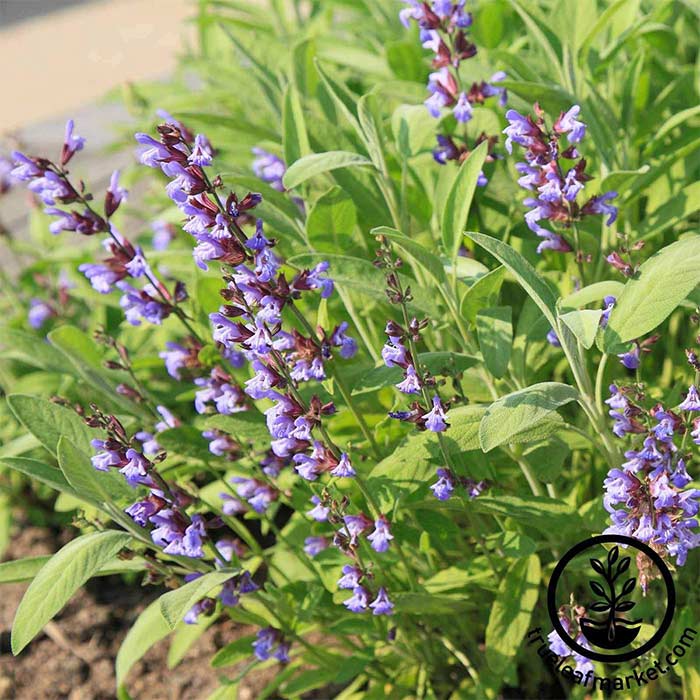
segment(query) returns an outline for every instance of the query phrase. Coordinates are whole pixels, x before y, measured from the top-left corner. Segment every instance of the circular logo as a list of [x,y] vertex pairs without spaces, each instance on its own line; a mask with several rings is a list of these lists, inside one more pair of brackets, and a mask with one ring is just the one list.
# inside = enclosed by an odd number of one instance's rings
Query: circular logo
[[[592,537],[573,546],[561,559],[553,571],[549,584],[547,597],[548,613],[555,630],[569,647],[588,659],[600,661],[619,662],[630,660],[650,650],[661,640],[671,624],[675,608],[675,589],[671,573],[659,554],[646,544],[632,537],[611,534]],[[666,611],[660,625],[650,639],[638,647],[626,650],[638,636],[644,620],[632,612],[636,604],[631,597],[638,581],[629,571],[632,558],[619,544],[645,554],[657,569],[665,585],[666,601]],[[588,561],[583,576],[587,581],[587,593],[593,597],[586,607],[586,614],[579,619],[580,633],[593,646],[604,651],[597,651],[585,647],[570,636],[559,618],[557,600],[557,586],[565,572],[579,569],[580,560],[585,557]],[[604,548],[603,544],[615,544],[609,551]]]

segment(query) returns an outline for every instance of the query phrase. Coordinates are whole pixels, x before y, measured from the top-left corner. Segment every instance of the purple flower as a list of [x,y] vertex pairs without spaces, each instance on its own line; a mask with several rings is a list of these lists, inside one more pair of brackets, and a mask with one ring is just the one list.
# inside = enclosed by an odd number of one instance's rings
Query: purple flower
[[154,250],[158,251],[162,251],[167,249],[170,243],[175,237],[175,227],[170,223],[160,220],[156,220],[151,225],[153,232],[152,242],[151,243]]
[[384,515],[380,515],[378,519],[375,522],[375,529],[367,538],[375,551],[382,553],[388,550],[390,542],[393,538],[389,528],[389,523]]
[[620,358],[621,363],[629,370],[636,370],[640,365],[640,348],[636,343],[628,352],[616,355]]
[[456,104],[453,109],[453,114],[456,120],[461,123],[466,123],[472,119],[472,108],[465,92],[460,93],[460,94]]
[[346,478],[354,477],[356,473],[351,463],[347,453],[343,452],[341,455],[339,462],[336,467],[331,470],[330,474],[335,477]]
[[695,385],[691,385],[688,390],[687,396],[681,404],[679,404],[679,409],[686,411],[700,411],[700,396],[698,395],[698,391]]
[[42,175],[45,171],[35,161],[19,151],[13,151],[12,156],[15,166],[11,171],[10,175],[17,180],[22,181],[29,181]]
[[369,604],[369,607],[373,609],[373,615],[393,615],[394,604],[389,599],[385,588],[380,587],[377,595],[374,601]]
[[347,515],[342,518],[352,541],[355,542],[358,536],[360,535],[371,527],[373,523],[367,516],[362,513],[355,515]]
[[352,596],[346,600],[344,602],[345,607],[352,612],[359,613],[363,612],[367,609],[369,598],[367,590],[363,587],[358,585],[353,590]]
[[154,298],[158,293],[152,284],[148,284],[140,291],[128,283],[122,280],[115,284],[123,293],[119,303],[123,309],[128,322],[137,327],[144,320],[155,325],[160,325],[165,318],[171,313],[172,308],[158,301]]
[[306,515],[318,522],[323,522],[327,521],[330,512],[330,508],[323,505],[321,499],[315,495],[311,497],[311,502],[315,505],[311,510],[306,511]]
[[395,386],[403,393],[410,394],[419,394],[421,388],[420,381],[413,365],[410,364],[406,367],[404,380]]
[[269,183],[272,188],[281,192],[285,192],[285,188],[282,179],[286,171],[286,166],[283,160],[277,156],[259,147],[256,147],[251,150],[256,157],[253,161],[252,168],[255,175],[265,182]]
[[329,542],[327,538],[322,536],[314,536],[305,538],[304,550],[310,557],[314,557],[329,546]]
[[191,153],[188,157],[188,162],[201,167],[205,167],[211,165],[213,157],[212,147],[206,136],[198,133],[195,137],[194,146]]
[[337,584],[339,589],[347,589],[354,590],[358,585],[364,573],[358,567],[351,565],[344,565],[342,569],[342,575]]
[[119,182],[120,170],[115,170],[112,174],[110,181],[110,184],[107,190],[105,202],[105,213],[107,217],[110,217],[118,208],[122,201],[126,200],[128,193],[126,189],[120,187]]
[[603,301],[604,305],[604,308],[600,318],[599,324],[601,328],[605,328],[608,322],[610,314],[616,303],[616,297],[610,295],[605,297]]
[[36,298],[30,300],[30,308],[28,312],[28,321],[31,327],[38,330],[45,324],[48,319],[55,315],[55,312],[51,306],[46,302]]
[[200,614],[205,616],[213,612],[216,605],[215,599],[205,597],[193,605],[183,618],[183,623],[191,625],[197,624]]
[[561,347],[561,344],[557,335],[554,329],[550,328],[546,335],[546,339],[548,343],[554,347]]
[[348,336],[345,332],[349,326],[348,322],[344,321],[335,329],[331,337],[331,344],[335,347],[340,347],[339,355],[344,359],[351,359],[357,352],[357,343],[354,338]]
[[188,350],[181,345],[168,341],[166,345],[167,350],[159,353],[159,357],[164,360],[167,372],[172,377],[177,380],[181,380],[181,369],[185,368],[190,358],[190,354]]
[[578,143],[584,138],[586,131],[586,125],[577,119],[580,112],[580,105],[573,105],[565,114],[564,112],[554,124],[554,130],[558,133],[566,133],[569,143]]
[[151,466],[151,462],[140,453],[135,450],[130,448],[126,452],[125,456],[128,461],[119,471],[123,474],[126,480],[127,484],[133,488],[143,483],[148,474],[148,471]]
[[434,495],[437,499],[442,501],[447,500],[451,497],[455,486],[454,480],[451,473],[448,469],[438,468],[437,471],[438,481],[430,487]]
[[93,439],[91,442],[92,447],[98,450],[104,450],[91,457],[92,466],[97,470],[102,471],[109,471],[110,467],[123,465],[124,457],[121,451],[110,448],[108,450],[106,441],[97,439]]
[[433,398],[433,408],[425,416],[425,427],[432,432],[442,432],[447,429],[448,425],[446,421],[446,415],[443,409],[439,396],[436,394]]
[[608,220],[605,222],[608,227],[616,220],[618,213],[618,208],[607,203],[618,196],[617,191],[610,191],[608,192],[591,198],[582,208],[582,213],[587,214],[599,214],[608,215]]
[[398,366],[405,367],[408,363],[407,351],[405,347],[401,342],[400,338],[393,337],[382,347],[381,354],[386,366],[389,367]]
[[255,655],[260,661],[264,661],[270,658],[272,650],[278,639],[279,635],[278,631],[270,627],[261,629],[257,634],[257,637],[253,645]]

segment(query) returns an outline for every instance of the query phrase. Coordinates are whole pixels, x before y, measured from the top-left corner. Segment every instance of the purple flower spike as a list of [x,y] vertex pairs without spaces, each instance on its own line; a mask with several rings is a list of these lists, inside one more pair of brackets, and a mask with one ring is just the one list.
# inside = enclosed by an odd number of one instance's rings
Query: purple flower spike
[[403,393],[410,394],[419,394],[421,388],[420,381],[413,365],[409,364],[406,369],[404,380],[395,386]]
[[333,476],[343,478],[349,478],[354,477],[356,473],[351,463],[347,453],[343,452],[341,455],[339,463],[330,473]]
[[442,468],[438,468],[437,471],[438,481],[430,487],[434,495],[437,499],[442,501],[447,500],[451,497],[455,487],[454,478],[449,470]]

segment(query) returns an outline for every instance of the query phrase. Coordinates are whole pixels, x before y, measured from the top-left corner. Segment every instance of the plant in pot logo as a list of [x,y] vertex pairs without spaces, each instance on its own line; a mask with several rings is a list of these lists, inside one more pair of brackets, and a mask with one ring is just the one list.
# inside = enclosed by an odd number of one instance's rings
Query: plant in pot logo
[[630,644],[637,636],[641,628],[642,619],[630,620],[624,614],[635,608],[636,602],[625,598],[635,589],[636,577],[625,578],[632,558],[628,556],[619,559],[619,549],[616,545],[608,553],[606,564],[595,558],[590,558],[591,568],[602,578],[603,583],[597,580],[589,580],[590,588],[599,599],[588,606],[587,610],[604,615],[601,620],[583,616],[580,621],[581,632],[589,642],[603,649],[619,649]]

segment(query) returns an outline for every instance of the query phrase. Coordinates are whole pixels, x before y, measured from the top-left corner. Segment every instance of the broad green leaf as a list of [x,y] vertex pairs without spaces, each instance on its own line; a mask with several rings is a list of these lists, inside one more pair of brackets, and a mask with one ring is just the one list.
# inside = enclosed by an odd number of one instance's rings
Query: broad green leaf
[[256,444],[262,442],[269,442],[269,432],[267,429],[264,416],[256,411],[247,411],[229,415],[219,414],[205,417],[203,424],[207,429],[217,429],[228,433],[233,437],[243,443],[251,443]]
[[376,96],[370,93],[362,96],[358,102],[357,114],[362,131],[362,138],[368,153],[375,167],[381,171],[384,167],[384,158],[382,148],[382,143],[375,115],[376,109]]
[[[30,581],[37,575],[43,566],[51,560],[52,555],[43,555],[0,563],[0,584]],[[147,567],[142,559],[123,560],[116,557],[105,563],[93,576],[105,576],[136,571],[142,571]]]
[[660,126],[654,135],[653,139],[646,144],[645,149],[645,153],[650,153],[659,145],[663,138],[673,130],[700,113],[700,105],[695,105],[674,114]]
[[513,337],[512,318],[512,310],[510,306],[485,308],[478,312],[476,319],[476,326],[479,346],[487,368],[494,377],[501,378],[506,372],[509,364]]
[[532,468],[538,478],[545,483],[552,483],[562,472],[562,467],[570,452],[569,446],[562,440],[557,437],[552,437],[547,440],[533,445],[529,447],[523,453],[523,457]]
[[167,662],[168,669],[174,669],[185,657],[190,649],[196,642],[218,618],[218,615],[209,615],[207,616],[200,616],[196,624],[179,623],[174,630],[168,651]]
[[584,348],[588,349],[592,347],[596,337],[600,323],[600,319],[602,315],[602,310],[593,310],[583,309],[581,310],[575,310],[561,315],[560,319],[571,331],[581,343]]
[[117,687],[121,687],[125,680],[130,670],[145,654],[152,646],[165,637],[171,632],[171,628],[163,617],[160,611],[160,598],[150,604],[139,616],[125,637],[118,652],[115,665]]
[[508,664],[513,661],[522,644],[523,638],[529,626],[532,613],[538,600],[541,581],[541,568],[539,558],[535,553],[528,557],[514,562],[510,567],[500,585],[498,594],[492,606],[486,630],[485,654],[488,665],[496,673],[504,671]]
[[452,591],[456,591],[465,590],[472,586],[476,581],[492,579],[493,574],[486,568],[479,568],[466,565],[466,567],[458,566],[451,566],[441,570],[433,576],[426,580],[424,584],[425,589],[431,593],[444,593]]
[[37,335],[6,327],[1,327],[0,332],[0,342],[3,358],[19,360],[30,365],[44,370],[66,372],[65,359],[61,353],[51,346],[43,342]]
[[284,184],[287,189],[293,189],[302,183],[313,177],[336,169],[366,166],[371,166],[372,162],[365,157],[356,153],[341,151],[332,151],[328,152],[312,154],[304,157],[292,164],[286,172],[283,178]]
[[213,668],[222,668],[236,663],[253,655],[253,649],[252,644],[255,640],[255,635],[246,635],[229,644],[222,648],[215,654],[210,663]]
[[568,91],[556,84],[521,80],[503,80],[498,83],[499,87],[503,87],[524,100],[530,104],[537,102],[555,119],[562,110],[566,110],[577,101]]
[[131,541],[131,536],[122,532],[107,530],[81,536],[70,542],[54,555],[48,563],[41,569],[28,588],[20,603],[15,616],[12,631],[12,653],[17,655],[65,605],[79,587],[99,571],[101,567]]
[[184,425],[178,427],[169,429],[158,434],[157,438],[159,445],[169,452],[177,454],[181,456],[201,460],[205,462],[215,458],[209,450],[207,442],[200,431],[191,426]]
[[357,213],[355,205],[351,197],[338,186],[334,186],[318,198],[309,212],[306,224],[307,235],[313,248],[321,252],[335,252],[339,250],[349,250],[352,246],[352,236],[357,223]]
[[397,612],[411,614],[423,615],[427,614],[444,615],[453,615],[459,611],[472,607],[476,607],[476,603],[460,594],[452,596],[441,594],[413,592],[398,592],[392,595],[392,599],[395,604]]
[[613,296],[617,298],[624,288],[624,284],[616,281],[602,281],[587,286],[563,298],[560,303],[562,310],[577,309],[594,302],[602,302],[606,296]]
[[[512,518],[536,529],[545,534],[562,533],[567,531],[580,531],[583,525],[582,519],[575,509],[565,502],[547,497],[537,497],[533,496],[521,497],[504,494],[496,496],[483,495],[473,501],[473,507],[479,511]],[[446,505],[451,502],[447,502],[440,505]]]
[[516,278],[525,291],[540,308],[552,327],[556,327],[556,298],[547,284],[537,273],[530,263],[511,247],[499,240],[483,234],[474,232],[467,232],[467,235],[479,245],[496,257]]
[[603,348],[606,353],[616,352],[620,346],[652,331],[663,322],[680,303],[693,291],[700,281],[700,236],[690,235],[663,248],[642,264],[636,277],[627,282],[611,313],[603,337]]
[[228,570],[221,570],[205,574],[164,595],[159,599],[161,613],[172,630],[194,604],[203,598],[211,591],[236,575],[238,571]]
[[282,123],[284,151],[285,160],[287,164],[293,163],[311,152],[303,111],[298,93],[294,86],[290,85],[285,89],[282,118]]
[[515,0],[510,0],[511,4],[520,16],[533,39],[533,48],[539,47],[544,51],[552,67],[557,69],[560,77],[563,79],[563,71],[558,53],[555,47],[550,40],[545,32],[538,24],[531,14],[527,12],[521,4]]
[[115,470],[104,472],[96,470],[92,465],[89,456],[80,450],[66,437],[61,437],[58,444],[57,451],[58,461],[62,472],[79,497],[84,497],[92,501],[108,503],[115,501],[133,499],[136,492],[127,485],[122,475]]
[[504,266],[499,266],[478,279],[472,286],[467,289],[461,300],[461,314],[468,319],[471,323],[475,323],[477,314],[481,308],[490,307],[497,302],[501,287],[504,280],[506,270]]
[[13,394],[6,397],[10,408],[18,420],[51,452],[55,455],[60,437],[64,435],[80,448],[89,453],[91,439],[96,438],[96,433],[86,426],[82,419],[73,411],[67,408],[37,397],[19,394]]
[[501,445],[512,441],[513,436],[535,426],[553,413],[557,408],[578,398],[578,392],[573,387],[555,382],[543,382],[501,397],[490,405],[480,424],[479,437],[482,450],[487,452]]
[[372,229],[371,234],[375,236],[385,236],[412,259],[419,263],[422,267],[426,269],[438,285],[446,281],[444,265],[438,256],[427,249],[419,243],[393,228],[385,226],[381,226],[376,228]]
[[602,13],[598,14],[595,22],[589,30],[580,45],[578,52],[579,62],[582,67],[585,63],[589,52],[595,40],[601,33],[610,28],[611,23],[616,14],[627,5],[633,6],[637,4],[637,0],[616,0],[613,3],[608,5]]
[[[449,352],[418,353],[418,360],[420,365],[425,367],[433,376],[448,376],[465,371],[477,363],[477,358],[468,355]],[[401,368],[382,365],[366,372],[353,387],[352,391],[353,395],[374,391],[400,382],[403,374]]]
[[415,155],[432,143],[434,136],[431,132],[434,119],[423,105],[409,105],[401,104],[394,112],[392,116],[392,132],[400,152],[405,158]]
[[8,457],[2,459],[0,463],[1,464],[26,475],[41,482],[58,491],[66,493],[77,497],[77,493],[70,483],[66,479],[60,469],[47,464],[41,461],[30,458],[17,457],[13,458]]
[[482,142],[469,156],[460,167],[447,197],[441,217],[442,238],[445,251],[451,260],[455,260],[461,247],[468,217],[477,184],[478,177],[482,170],[488,151],[488,146],[487,142]]
[[688,185],[675,194],[666,202],[646,215],[644,222],[637,230],[637,238],[643,240],[648,240],[658,236],[668,229],[693,216],[700,208],[700,182],[695,182]]
[[386,46],[386,54],[387,62],[397,78],[404,80],[418,82],[422,81],[426,74],[423,64],[423,52],[417,42],[408,40],[389,42]]

